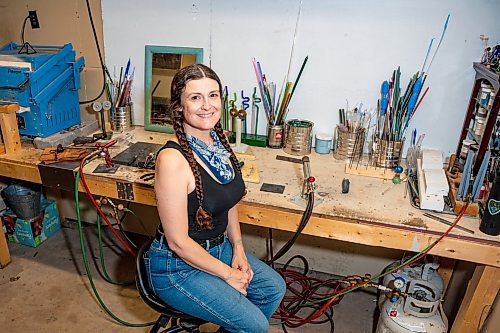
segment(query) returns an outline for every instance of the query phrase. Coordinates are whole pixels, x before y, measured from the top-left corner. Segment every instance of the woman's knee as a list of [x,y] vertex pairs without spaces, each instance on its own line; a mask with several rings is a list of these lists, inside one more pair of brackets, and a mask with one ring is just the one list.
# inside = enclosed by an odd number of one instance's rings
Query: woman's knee
[[257,316],[246,316],[246,319],[243,325],[239,328],[238,332],[253,333],[267,333],[269,330],[269,323],[267,318],[261,313]]
[[275,297],[273,297],[274,300],[274,298],[278,299],[279,297],[280,301],[284,296],[287,288],[286,283],[282,276],[280,274],[276,273],[273,283],[273,293]]
[[235,316],[226,318],[225,322],[229,324],[226,328],[229,332],[248,333],[267,333],[269,330],[269,325],[268,318],[264,314],[257,306],[252,305],[247,307],[244,312],[242,311]]

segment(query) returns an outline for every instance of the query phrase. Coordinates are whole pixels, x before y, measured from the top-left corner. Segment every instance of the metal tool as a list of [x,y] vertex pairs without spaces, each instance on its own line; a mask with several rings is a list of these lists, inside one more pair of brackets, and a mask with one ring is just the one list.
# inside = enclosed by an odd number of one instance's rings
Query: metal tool
[[[315,183],[316,178],[311,175],[310,161],[308,156],[304,156],[300,161],[301,161],[303,172],[303,179],[301,192],[293,197],[289,199],[289,201],[303,207],[312,206],[321,204],[323,200],[319,198],[314,200],[314,192],[318,187]],[[311,196],[313,197],[312,202],[311,201]]]
[[277,155],[276,158],[278,160],[280,160],[290,162],[301,164],[302,164],[302,160],[297,158],[288,157],[288,156]]
[[303,198],[307,197],[309,193],[314,192],[314,191],[317,187],[318,186],[314,184],[315,180],[315,177],[311,176],[310,163],[309,157],[305,156],[302,158],[303,168],[303,172],[304,176],[302,190],[301,194]]
[[[447,225],[452,227],[453,223],[438,216],[433,215],[429,213],[424,213],[423,215],[426,217],[430,218]],[[456,225],[455,228],[469,233],[474,234],[474,231],[458,225]]]
[[154,179],[155,175],[155,173],[153,172],[149,172],[151,173],[147,173],[139,177],[141,180],[148,181]]
[[[100,102],[94,102],[92,105],[92,109],[100,114],[101,133],[97,133],[92,136],[95,141],[100,140],[107,140],[111,139],[113,133],[111,132],[106,132],[105,119],[105,114],[104,116],[105,109],[103,109],[103,104]],[[106,104],[106,109],[108,106],[108,104]]]

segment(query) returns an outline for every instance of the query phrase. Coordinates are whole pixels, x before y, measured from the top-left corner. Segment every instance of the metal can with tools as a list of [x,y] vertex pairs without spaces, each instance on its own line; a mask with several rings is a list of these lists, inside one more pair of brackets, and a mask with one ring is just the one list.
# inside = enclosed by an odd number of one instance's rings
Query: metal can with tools
[[133,106],[132,102],[124,107],[120,107],[112,108],[110,118],[111,116],[111,129],[116,132],[124,132],[132,130]]
[[382,140],[378,138],[375,138],[374,145],[373,159],[374,159],[375,166],[379,167],[388,168],[393,168],[400,163],[400,157],[402,150],[403,152],[404,138],[400,141],[388,140]]
[[297,119],[293,119],[286,122],[285,127],[284,152],[293,155],[297,155],[301,156],[311,154],[312,138],[312,129],[314,124],[310,121]]

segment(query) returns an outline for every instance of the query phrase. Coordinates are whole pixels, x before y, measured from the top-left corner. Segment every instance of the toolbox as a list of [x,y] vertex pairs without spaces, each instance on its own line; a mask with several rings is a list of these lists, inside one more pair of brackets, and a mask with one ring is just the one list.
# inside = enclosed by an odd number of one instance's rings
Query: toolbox
[[75,60],[75,51],[70,43],[63,46],[46,46],[34,45],[33,49],[37,52],[28,54],[21,52],[23,45],[11,43],[0,48],[0,103],[18,103],[20,108],[16,115],[20,135],[39,137],[46,137],[80,123],[80,117],[78,93],[80,86],[80,73],[84,66],[84,57]]

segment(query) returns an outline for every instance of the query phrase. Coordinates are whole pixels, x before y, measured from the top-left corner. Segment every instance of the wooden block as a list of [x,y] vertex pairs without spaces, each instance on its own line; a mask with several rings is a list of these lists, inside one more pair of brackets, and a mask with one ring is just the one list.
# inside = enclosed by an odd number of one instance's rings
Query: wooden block
[[238,159],[239,160],[250,161],[254,161],[256,158],[251,148],[249,147],[248,147],[245,153],[235,153],[235,154]]
[[19,109],[19,105],[17,104],[3,104],[5,105],[0,105],[0,113],[4,113],[9,114],[17,112]]
[[245,163],[242,168],[242,175],[243,179],[245,182],[256,183],[260,183],[260,177],[258,169],[256,165],[248,162],[245,162]]
[[7,241],[3,230],[3,226],[1,222],[0,225],[0,268],[3,268],[8,265],[11,261],[9,250],[7,245]]
[[17,123],[16,116],[16,112],[19,107],[17,104],[10,104],[6,105],[0,105],[0,128],[2,135],[3,140],[6,153],[10,154],[15,153],[21,150],[21,145],[19,133]]
[[395,174],[391,169],[384,168],[371,166],[363,165],[356,166],[356,162],[354,162],[349,168],[349,162],[345,166],[345,173],[348,174],[364,176],[383,179],[388,180],[392,180]]

